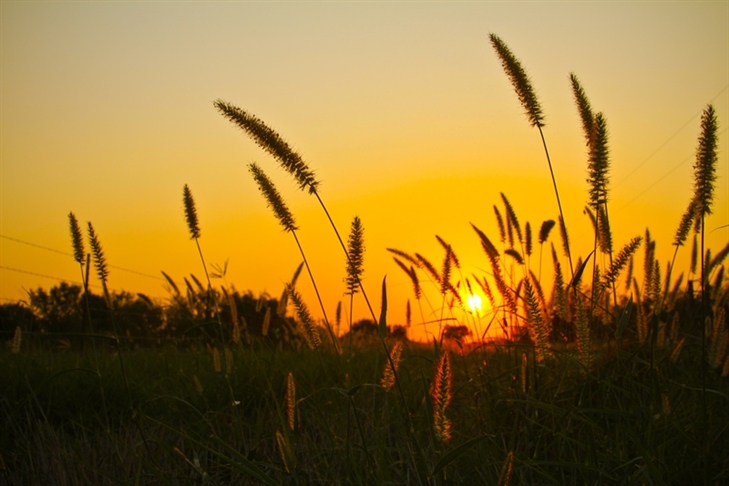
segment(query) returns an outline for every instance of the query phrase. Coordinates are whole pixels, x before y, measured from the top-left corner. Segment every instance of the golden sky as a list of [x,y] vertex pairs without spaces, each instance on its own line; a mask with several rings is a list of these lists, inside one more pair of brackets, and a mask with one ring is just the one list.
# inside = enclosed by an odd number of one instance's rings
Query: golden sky
[[[164,298],[168,296],[160,270],[180,281],[191,273],[202,277],[202,266],[183,219],[182,188],[188,183],[196,199],[202,231],[200,243],[208,263],[230,262],[226,281],[238,289],[278,295],[301,259],[293,238],[282,231],[248,173],[246,164],[256,161],[276,183],[298,221],[299,235],[331,316],[344,291],[345,258],[315,199],[301,192],[275,162],[214,109],[212,102],[220,97],[258,116],[284,136],[316,172],[322,197],[344,237],[355,214],[365,226],[365,286],[378,313],[382,278],[387,275],[392,323],[402,322],[406,299],[412,299],[410,282],[384,248],[423,253],[439,266],[444,255],[435,234],[452,244],[468,276],[489,267],[470,222],[498,240],[492,209],[504,191],[521,219],[535,228],[558,213],[539,133],[531,128],[489,42],[488,33],[497,33],[520,59],[531,78],[546,117],[546,135],[576,256],[591,251],[590,223],[581,212],[587,200],[585,145],[568,78],[572,71],[580,78],[595,111],[604,112],[610,133],[611,181],[610,215],[617,249],[649,226],[663,263],[671,257],[674,232],[692,193],[693,171],[701,111],[711,102],[717,111],[720,137],[714,212],[708,223],[708,244],[719,250],[729,238],[729,212],[728,128],[729,124],[729,2],[364,2],[1,2],[0,165],[0,297],[4,303],[26,299],[28,289],[81,279],[71,255],[67,213],[94,224],[110,265],[109,287]],[[301,279],[300,288],[313,313],[319,314],[308,280]],[[355,299],[355,314],[366,316],[364,304]]]

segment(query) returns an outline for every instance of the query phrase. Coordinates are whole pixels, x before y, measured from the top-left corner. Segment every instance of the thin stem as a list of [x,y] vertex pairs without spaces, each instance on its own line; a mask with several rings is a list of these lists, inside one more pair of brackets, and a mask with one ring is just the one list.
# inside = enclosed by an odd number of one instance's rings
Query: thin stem
[[[537,126],[544,148],[555,193],[560,215],[565,228],[567,227],[566,220],[565,220],[558,189],[547,145],[541,126]],[[570,266],[571,275],[574,275],[574,271],[569,244],[569,240],[565,242],[568,255],[568,258]]]
[[[236,403],[237,403],[230,379],[229,372],[228,356],[226,350],[224,334],[222,322],[216,299],[204,257],[200,245],[198,236],[194,236],[195,243],[202,263],[208,286],[208,296],[212,303],[218,325],[220,343],[221,347],[223,363],[224,376],[228,389],[232,408],[236,410]],[[242,433],[241,420],[236,420],[239,429],[239,433]]]
[[[84,294],[83,295],[84,304],[88,326],[91,336],[91,342],[96,368],[96,372],[99,379],[102,407],[107,428],[107,432],[110,431],[110,425],[104,386],[99,363],[99,357],[94,334],[90,311],[90,307],[88,297],[88,280],[86,272],[84,272],[84,267],[83,263],[79,263]],[[90,254],[87,254],[86,262],[87,270],[90,266]]]
[[[346,256],[348,262],[350,262],[350,257],[345,244],[339,233],[337,228],[332,218],[318,192],[314,189],[313,193],[319,202],[328,219],[341,246]],[[359,276],[356,276],[358,284],[374,322],[379,322],[369,300],[364,287]]]
[[329,333],[338,356],[341,354],[329,322],[323,302],[318,288],[304,251],[297,236],[296,232],[292,230],[291,232],[295,240],[298,247],[311,281],[323,315],[326,327]]
[[701,242],[701,268],[700,272],[701,278],[701,311],[699,314],[700,318],[701,340],[701,372],[702,392],[701,396],[702,412],[702,431],[704,435],[703,454],[703,459],[704,465],[703,469],[704,477],[704,484],[708,484],[708,447],[709,449],[708,432],[707,397],[706,392],[707,359],[706,342],[706,318],[710,314],[707,311],[707,296],[705,286],[705,219],[702,213],[701,218],[701,234],[700,238]]

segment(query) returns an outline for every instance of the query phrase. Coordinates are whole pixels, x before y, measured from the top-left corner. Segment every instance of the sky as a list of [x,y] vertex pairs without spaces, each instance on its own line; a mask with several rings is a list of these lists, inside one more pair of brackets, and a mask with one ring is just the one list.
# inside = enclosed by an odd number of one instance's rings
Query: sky
[[[539,131],[531,127],[489,41],[490,32],[499,36],[521,61],[529,75],[545,115],[544,130],[575,255],[586,257],[593,245],[589,221],[582,211],[587,201],[587,153],[568,75],[577,74],[595,111],[606,116],[610,139],[610,216],[616,248],[650,228],[662,264],[672,258],[674,233],[693,192],[693,168],[702,111],[711,102],[719,122],[719,153],[713,213],[707,221],[707,245],[718,250],[729,241],[729,2],[144,2],[53,2],[1,1],[0,8],[0,303],[27,301],[28,290],[82,280],[72,252],[67,217],[72,210],[83,226],[92,221],[110,266],[109,288],[147,294],[164,302],[170,295],[162,271],[181,284],[184,276],[204,274],[200,258],[185,223],[181,192],[187,183],[195,198],[201,226],[200,246],[208,266],[228,263],[226,277],[212,282],[277,297],[302,259],[294,239],[280,227],[248,172],[247,165],[256,161],[274,182],[297,220],[300,240],[331,319],[338,301],[345,303],[345,256],[317,200],[302,191],[271,157],[216,111],[212,103],[220,98],[254,114],[281,134],[317,174],[321,196],[344,239],[355,216],[361,217],[365,231],[365,287],[375,312],[379,315],[381,281],[387,276],[390,323],[403,323],[407,299],[414,300],[410,280],[394,262],[387,248],[424,254],[439,268],[445,254],[435,235],[450,243],[462,264],[462,275],[483,275],[489,265],[471,223],[498,240],[493,208],[505,193],[521,221],[535,227],[559,214]],[[435,320],[442,309],[435,286],[424,284],[432,296],[418,322]],[[301,279],[300,289],[314,316],[321,317],[309,280]],[[355,318],[370,315],[359,295],[352,306]],[[687,248],[680,251],[677,268],[687,270]],[[412,332],[426,335],[427,325]]]

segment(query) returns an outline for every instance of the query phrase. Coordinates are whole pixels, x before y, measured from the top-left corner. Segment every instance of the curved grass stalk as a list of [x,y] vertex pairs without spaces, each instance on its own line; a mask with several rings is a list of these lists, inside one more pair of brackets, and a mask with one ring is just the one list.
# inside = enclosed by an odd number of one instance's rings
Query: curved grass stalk
[[326,327],[329,333],[334,347],[339,355],[339,348],[331,327],[316,281],[296,232],[297,228],[293,215],[288,208],[280,194],[273,183],[257,164],[251,163],[249,166],[249,170],[253,176],[261,192],[264,196],[270,208],[274,211],[275,215],[284,229],[292,234],[303,260],[311,281],[321,309]]
[[[542,129],[545,125],[542,110],[527,74],[516,57],[501,39],[494,34],[490,34],[491,43],[500,59],[505,72],[510,79],[513,87],[525,111],[531,125],[538,129],[546,157],[561,219],[565,235],[566,229],[561,201],[551,159],[544,134]],[[565,238],[565,249],[569,261],[571,274],[575,274],[568,240]]]

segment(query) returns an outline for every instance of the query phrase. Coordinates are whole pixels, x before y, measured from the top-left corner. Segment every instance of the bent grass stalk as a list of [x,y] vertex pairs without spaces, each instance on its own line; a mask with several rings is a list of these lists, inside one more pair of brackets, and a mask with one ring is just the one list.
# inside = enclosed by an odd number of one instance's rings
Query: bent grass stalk
[[[254,142],[271,155],[280,163],[281,167],[292,175],[297,182],[301,190],[305,190],[316,197],[326,216],[348,260],[350,260],[350,256],[334,222],[329,212],[319,194],[318,189],[319,181],[315,178],[314,173],[303,160],[300,155],[295,152],[277,132],[269,127],[260,119],[254,115],[250,114],[234,105],[225,101],[218,99],[213,104],[223,116],[243,130]],[[374,321],[378,320],[370,303],[361,281],[357,281]]]
[[[348,261],[350,257],[345,244],[331,216],[318,191],[318,182],[314,176],[314,173],[297,153],[293,151],[285,141],[277,132],[266,125],[263,121],[228,102],[218,99],[213,103],[222,115],[240,128],[262,148],[274,157],[286,171],[290,173],[299,184],[300,189],[307,190],[316,197],[330,224]],[[361,280],[357,280],[360,290],[374,322],[378,321]],[[412,418],[408,410],[406,399],[396,375],[396,381],[402,401],[405,407],[406,415],[411,431],[413,431]],[[385,340],[380,339],[388,359],[392,363],[390,351]]]
[[295,241],[303,260],[317,297],[324,319],[325,325],[330,335],[335,350],[339,353],[339,348],[330,323],[316,282],[302,246],[301,245],[296,232],[297,228],[293,215],[288,208],[280,194],[273,183],[257,164],[251,163],[248,168],[255,180],[269,207],[273,210],[276,217],[284,230],[291,233]]
[[[493,33],[489,35],[491,43],[502,63],[502,67],[509,78],[532,126],[538,129],[546,156],[556,198],[563,229],[566,236],[566,227],[564,223],[564,214],[551,160],[542,128],[545,126],[542,110],[527,74],[521,64],[508,47],[499,37]],[[575,274],[568,241],[565,237],[565,250],[569,261],[571,274]]]

